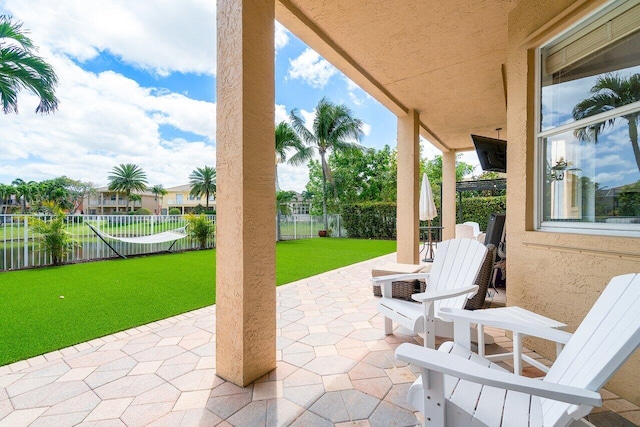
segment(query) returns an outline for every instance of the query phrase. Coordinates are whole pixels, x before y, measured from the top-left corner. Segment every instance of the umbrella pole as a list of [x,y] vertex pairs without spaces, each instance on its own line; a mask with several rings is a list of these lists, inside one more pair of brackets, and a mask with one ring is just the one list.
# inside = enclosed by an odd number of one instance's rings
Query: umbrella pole
[[431,220],[428,220],[428,225],[427,229],[428,235],[428,249],[425,260],[427,262],[433,262],[433,250],[432,243],[431,224]]

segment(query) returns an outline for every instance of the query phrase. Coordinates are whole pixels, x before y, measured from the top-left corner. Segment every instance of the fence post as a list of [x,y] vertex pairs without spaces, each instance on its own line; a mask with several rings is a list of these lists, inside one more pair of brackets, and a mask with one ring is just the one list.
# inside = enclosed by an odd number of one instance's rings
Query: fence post
[[28,224],[28,219],[26,215],[24,218],[23,234],[24,244],[24,267],[28,267],[29,263],[29,245]]

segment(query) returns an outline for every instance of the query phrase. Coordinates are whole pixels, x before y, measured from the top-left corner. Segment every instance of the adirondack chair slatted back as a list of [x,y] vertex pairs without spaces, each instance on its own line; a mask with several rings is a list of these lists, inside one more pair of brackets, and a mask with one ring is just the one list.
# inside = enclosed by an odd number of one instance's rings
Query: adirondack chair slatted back
[[[640,274],[626,274],[612,279],[556,360],[543,381],[575,386],[597,392],[635,350],[640,344],[640,317],[638,313],[640,305]],[[543,400],[544,425],[564,425],[570,405],[550,400]]]
[[[449,290],[473,285],[484,260],[487,248],[475,239],[453,239],[439,243],[427,285],[427,291]],[[460,308],[464,307],[469,294],[457,297],[436,301],[434,305],[434,312],[438,313],[441,308],[447,307]]]

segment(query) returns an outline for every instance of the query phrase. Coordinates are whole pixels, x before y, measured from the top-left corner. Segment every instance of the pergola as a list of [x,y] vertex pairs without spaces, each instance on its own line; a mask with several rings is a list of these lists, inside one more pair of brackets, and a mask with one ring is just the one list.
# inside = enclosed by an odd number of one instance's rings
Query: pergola
[[462,193],[469,191],[483,191],[506,190],[507,186],[506,178],[501,178],[497,179],[485,180],[456,181],[456,192],[458,196],[458,217],[460,221],[463,216],[463,200]]

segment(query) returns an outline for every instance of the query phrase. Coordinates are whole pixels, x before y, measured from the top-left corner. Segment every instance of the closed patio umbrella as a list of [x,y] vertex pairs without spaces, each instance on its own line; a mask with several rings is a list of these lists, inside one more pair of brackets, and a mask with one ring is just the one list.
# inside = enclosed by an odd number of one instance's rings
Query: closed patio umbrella
[[428,222],[428,230],[427,228],[429,249],[427,255],[426,253],[424,261],[429,262],[433,260],[433,253],[431,235],[431,220],[437,216],[437,210],[433,198],[431,186],[427,175],[425,172],[422,178],[419,202],[419,220]]

